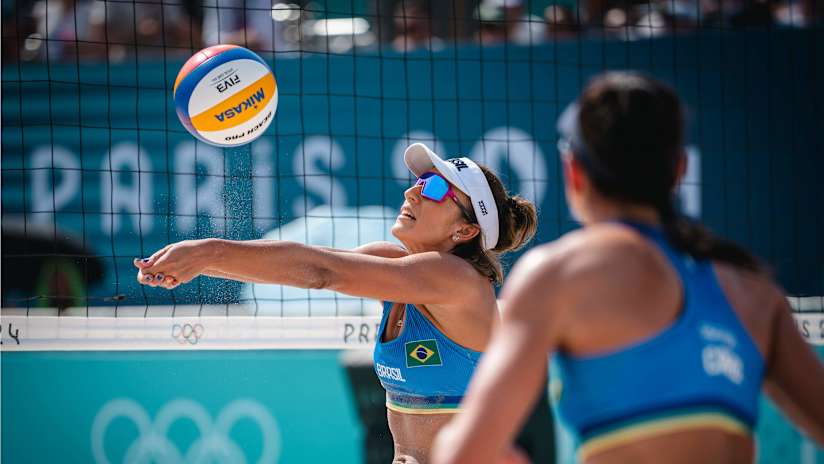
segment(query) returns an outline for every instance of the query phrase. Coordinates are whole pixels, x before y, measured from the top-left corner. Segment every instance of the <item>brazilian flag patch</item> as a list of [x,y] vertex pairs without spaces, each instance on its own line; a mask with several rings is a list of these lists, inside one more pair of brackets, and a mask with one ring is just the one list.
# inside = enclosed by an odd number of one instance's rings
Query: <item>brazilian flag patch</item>
[[425,366],[441,366],[442,362],[438,348],[437,342],[434,338],[429,340],[424,340],[412,341],[405,343],[406,356],[406,367],[411,368]]

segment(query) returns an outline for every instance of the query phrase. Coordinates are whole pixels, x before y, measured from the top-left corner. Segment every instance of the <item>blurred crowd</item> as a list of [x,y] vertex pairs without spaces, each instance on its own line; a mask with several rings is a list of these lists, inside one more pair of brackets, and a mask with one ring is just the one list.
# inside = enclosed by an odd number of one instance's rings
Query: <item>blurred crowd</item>
[[312,0],[224,0],[2,0],[2,58],[4,62],[45,60],[106,59],[117,62],[131,56],[185,56],[203,47],[220,43],[239,44],[260,52],[326,52],[343,53],[355,48],[371,49],[390,48],[398,52],[439,49],[447,46],[476,42],[485,45],[511,43],[524,45],[589,36],[604,36],[625,40],[686,33],[699,29],[714,28],[804,27],[822,23],[824,18],[824,0]]

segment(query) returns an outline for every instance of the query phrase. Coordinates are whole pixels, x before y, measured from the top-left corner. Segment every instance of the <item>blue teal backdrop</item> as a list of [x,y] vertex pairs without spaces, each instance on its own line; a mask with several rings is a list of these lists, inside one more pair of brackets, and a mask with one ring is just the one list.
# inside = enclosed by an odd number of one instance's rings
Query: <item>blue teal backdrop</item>
[[[256,238],[323,203],[335,207],[377,205],[397,208],[410,179],[399,158],[409,140],[425,139],[447,155],[470,155],[500,171],[510,188],[537,201],[541,218],[537,243],[548,241],[574,226],[564,204],[556,147],[555,119],[592,75],[607,69],[638,69],[671,83],[687,103],[689,126],[689,149],[694,170],[684,191],[687,209],[721,234],[742,243],[770,262],[790,294],[824,295],[824,249],[822,216],[824,156],[820,134],[824,132],[824,60],[817,59],[816,44],[824,43],[824,30],[757,32],[708,31],[702,34],[629,42],[600,40],[566,41],[530,47],[451,48],[435,53],[360,52],[343,55],[283,54],[267,57],[276,73],[280,97],[276,119],[265,135],[250,146],[223,150],[195,143],[174,115],[171,87],[181,62],[131,61],[120,63],[7,64],[2,67],[2,220],[16,220],[51,233],[54,220],[59,236],[73,236],[104,261],[105,277],[89,293],[98,298],[122,295],[121,304],[220,303],[238,301],[239,285],[205,278],[174,293],[137,286],[131,258],[150,254],[170,241],[209,236]],[[26,306],[27,295],[3,295]],[[94,299],[91,304],[115,304],[113,300]]]
[[[194,143],[178,122],[172,106],[171,87],[181,62],[132,61],[120,64],[5,64],[2,69],[2,219],[76,238],[105,262],[104,281],[89,290],[93,298],[122,295],[122,304],[218,303],[238,301],[239,285],[204,278],[173,293],[140,287],[133,281],[132,257],[146,256],[170,241],[205,236],[253,238],[299,217],[313,206],[399,205],[409,178],[397,158],[408,140],[427,139],[446,155],[468,154],[498,170],[513,189],[537,201],[540,211],[539,243],[551,240],[575,226],[565,207],[555,145],[554,121],[561,110],[575,97],[590,76],[607,69],[639,69],[667,81],[679,91],[688,106],[690,155],[695,171],[682,194],[685,208],[723,235],[741,242],[769,261],[790,294],[824,295],[824,190],[821,185],[824,90],[823,31],[773,30],[761,33],[717,31],[645,41],[617,42],[598,39],[552,43],[532,47],[454,48],[435,53],[268,56],[279,82],[280,102],[276,118],[266,135],[250,146],[225,151]],[[78,353],[3,353],[2,376],[3,461],[13,462],[89,462],[100,445],[111,461],[143,448],[134,444],[141,424],[154,424],[185,414],[195,418],[223,444],[226,433],[248,444],[243,453],[263,452],[263,433],[274,420],[280,433],[282,462],[359,462],[360,435],[349,394],[334,352],[200,352]],[[759,426],[760,462],[797,462],[804,456],[823,462],[771,408],[766,406]],[[191,449],[202,435],[190,423],[169,424],[167,435],[182,449]],[[213,425],[233,418],[238,426],[228,433]],[[26,306],[26,294],[3,296]],[[165,451],[174,454],[164,440],[152,434]],[[229,442],[221,452],[237,453]],[[90,304],[116,304],[95,298]]]

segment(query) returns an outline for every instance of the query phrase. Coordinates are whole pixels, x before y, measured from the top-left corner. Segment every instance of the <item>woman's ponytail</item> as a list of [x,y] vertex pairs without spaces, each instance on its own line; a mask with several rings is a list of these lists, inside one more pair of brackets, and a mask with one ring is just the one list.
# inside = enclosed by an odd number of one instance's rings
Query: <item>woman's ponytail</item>
[[667,205],[663,205],[658,208],[661,217],[663,232],[672,246],[698,260],[715,260],[728,263],[738,267],[752,271],[759,272],[764,270],[764,266],[759,259],[745,249],[728,240],[723,239],[715,235],[699,223],[676,212],[671,200]]
[[518,250],[530,241],[534,236],[537,230],[537,211],[535,205],[528,200],[518,195],[517,195],[505,199],[506,206],[500,214],[509,214],[509,220],[501,221],[502,226],[501,228],[502,234],[495,249],[496,252],[505,252]]

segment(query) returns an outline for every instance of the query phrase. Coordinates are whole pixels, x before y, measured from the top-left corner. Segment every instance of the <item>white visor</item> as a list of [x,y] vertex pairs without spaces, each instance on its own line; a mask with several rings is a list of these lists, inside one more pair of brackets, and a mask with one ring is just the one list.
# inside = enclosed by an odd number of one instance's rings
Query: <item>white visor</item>
[[425,144],[415,143],[406,148],[404,155],[404,162],[413,174],[419,176],[435,167],[445,179],[469,197],[472,202],[473,209],[481,229],[482,246],[484,250],[493,249],[497,244],[499,233],[499,224],[497,207],[490,187],[483,172],[478,165],[468,158],[463,157],[444,160],[432,151]]

